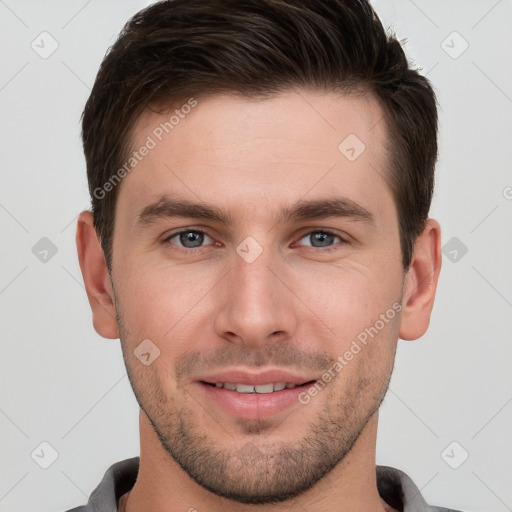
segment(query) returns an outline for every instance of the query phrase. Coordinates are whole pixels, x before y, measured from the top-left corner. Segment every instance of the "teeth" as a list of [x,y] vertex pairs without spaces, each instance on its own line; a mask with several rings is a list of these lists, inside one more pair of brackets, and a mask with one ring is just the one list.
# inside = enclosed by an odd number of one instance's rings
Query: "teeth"
[[223,383],[219,382],[215,383],[215,387],[227,389],[232,391],[236,391],[240,393],[253,393],[266,394],[271,393],[275,391],[280,391],[286,389],[291,389],[296,387],[296,384],[292,383],[279,382],[275,383],[271,383],[260,385],[234,384],[236,383]]
[[240,384],[236,384],[236,391],[240,393],[253,393],[255,389],[256,388],[252,385]]
[[274,390],[274,385],[271,383],[263,385],[258,385],[254,386],[255,392],[258,393],[272,393]]

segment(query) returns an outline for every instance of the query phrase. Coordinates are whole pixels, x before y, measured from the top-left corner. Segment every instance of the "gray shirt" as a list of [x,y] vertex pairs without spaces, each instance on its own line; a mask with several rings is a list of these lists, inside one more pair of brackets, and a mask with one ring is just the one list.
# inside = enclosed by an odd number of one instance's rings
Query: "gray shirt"
[[[134,457],[113,464],[106,472],[102,480],[92,493],[86,505],[71,509],[66,512],[118,512],[119,498],[133,487],[137,478],[139,463],[139,457]],[[387,466],[376,466],[378,493],[392,507],[400,512],[461,512],[455,510],[441,507],[429,506],[414,483],[403,471]]]

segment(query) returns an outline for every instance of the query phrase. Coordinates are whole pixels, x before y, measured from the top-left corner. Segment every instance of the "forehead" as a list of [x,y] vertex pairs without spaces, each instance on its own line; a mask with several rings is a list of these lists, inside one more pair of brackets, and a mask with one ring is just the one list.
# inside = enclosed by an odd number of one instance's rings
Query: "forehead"
[[[381,142],[386,128],[382,109],[374,93],[357,90],[344,93],[313,91],[295,89],[264,99],[254,99],[236,94],[212,94],[173,102],[171,107],[162,106],[144,111],[135,124],[131,139],[134,149],[144,142],[146,136],[152,135],[158,143],[166,143],[168,134],[182,142],[190,142],[205,149],[221,150],[227,146],[230,152],[234,151],[233,142],[243,142],[249,146],[251,141],[245,136],[271,138],[275,140],[287,141],[295,146],[294,151],[300,152],[299,141],[315,144],[323,140],[325,146],[338,148],[336,142],[351,133],[368,143]],[[185,132],[186,128],[194,129],[196,135],[194,140]]]
[[369,202],[379,197],[387,186],[383,178],[387,160],[385,149],[386,128],[381,107],[373,95],[296,90],[283,93],[264,100],[254,100],[226,94],[199,97],[173,105],[169,110],[145,111],[135,125],[132,137],[132,151],[138,151],[145,146],[152,146],[123,181],[118,201],[132,207],[154,202],[165,193],[235,208],[243,205],[245,211],[280,201],[291,203],[307,195],[311,197],[322,192],[365,195]]

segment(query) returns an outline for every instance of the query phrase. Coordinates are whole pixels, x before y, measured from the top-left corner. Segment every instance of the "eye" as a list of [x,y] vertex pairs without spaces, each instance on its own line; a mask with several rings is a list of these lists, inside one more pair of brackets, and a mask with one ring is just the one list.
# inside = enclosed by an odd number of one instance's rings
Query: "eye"
[[172,234],[164,240],[164,243],[172,243],[182,248],[187,249],[192,249],[197,248],[202,246],[205,241],[205,238],[210,240],[210,244],[213,240],[205,232],[198,230],[185,230]]
[[[188,229],[171,234],[163,240],[163,243],[170,243],[182,249],[187,250],[198,249],[213,242],[213,239],[202,230]],[[299,245],[304,245],[315,248],[327,250],[332,249],[337,239],[341,242],[347,242],[337,234],[326,229],[309,232],[299,240]],[[301,244],[304,240],[306,242]]]
[[304,245],[308,245],[314,248],[324,248],[324,247],[328,249],[332,247],[332,245],[336,238],[342,242],[346,242],[340,236],[328,230],[320,230],[316,231],[312,231],[310,232],[300,239],[300,241],[307,240],[311,243]]

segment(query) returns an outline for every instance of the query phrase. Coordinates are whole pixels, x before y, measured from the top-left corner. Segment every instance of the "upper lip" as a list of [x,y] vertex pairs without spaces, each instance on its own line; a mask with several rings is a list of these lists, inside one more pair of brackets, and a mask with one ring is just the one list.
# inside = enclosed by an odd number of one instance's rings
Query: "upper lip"
[[201,377],[197,380],[213,384],[218,383],[229,383],[253,385],[260,385],[279,382],[292,383],[297,385],[301,385],[310,381],[316,380],[316,378],[311,376],[306,376],[297,374],[290,371],[279,369],[269,369],[262,371],[255,372],[247,369],[237,368],[235,369],[221,371]]

